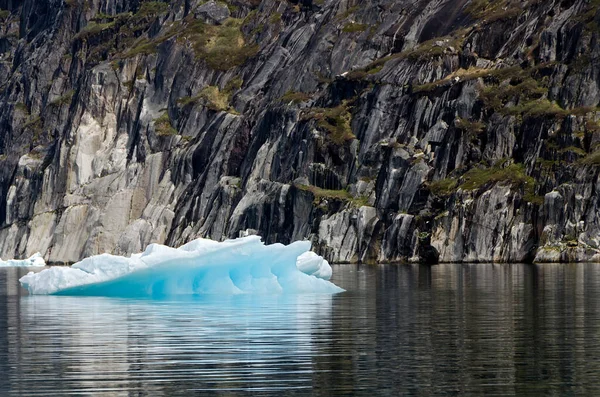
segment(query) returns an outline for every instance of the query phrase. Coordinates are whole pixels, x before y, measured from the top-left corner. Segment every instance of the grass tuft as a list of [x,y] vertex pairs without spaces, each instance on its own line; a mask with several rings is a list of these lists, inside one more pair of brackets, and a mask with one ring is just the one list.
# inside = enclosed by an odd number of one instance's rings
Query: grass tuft
[[303,92],[289,91],[281,97],[281,101],[285,103],[291,103],[289,102],[296,104],[306,102],[310,100],[312,98],[311,95]]
[[318,127],[328,132],[328,137],[334,144],[341,145],[356,138],[352,131],[351,125],[352,121],[352,115],[350,112],[350,106],[346,100],[342,104],[334,108],[317,108],[311,109],[309,113],[305,115],[305,119],[311,119],[316,120]]
[[154,120],[154,125],[157,135],[162,136],[170,136],[177,135],[178,131],[172,126],[171,120],[167,111],[165,111],[160,117]]
[[244,22],[242,19],[229,18],[223,25],[214,26],[206,24],[201,21],[195,21],[186,27],[183,36],[187,37],[193,44],[194,51],[198,59],[204,59],[210,67],[216,70],[225,71],[244,64],[248,58],[253,57],[258,51],[258,45],[247,43],[241,29]]

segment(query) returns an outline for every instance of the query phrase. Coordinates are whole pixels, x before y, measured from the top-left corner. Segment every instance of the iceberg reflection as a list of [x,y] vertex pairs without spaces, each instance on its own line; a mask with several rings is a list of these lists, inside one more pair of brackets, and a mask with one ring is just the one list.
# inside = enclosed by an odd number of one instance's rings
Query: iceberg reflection
[[[270,295],[204,296],[178,300],[124,299],[95,297],[37,296],[24,297],[21,301],[21,320],[24,325],[19,333],[13,334],[12,349],[8,362],[11,376],[29,379],[19,385],[34,384],[38,393],[62,393],[56,387],[58,383],[63,391],[92,390],[107,392],[113,389],[125,394],[128,389],[142,390],[150,395],[171,395],[193,390],[268,391],[272,387],[278,390],[311,388],[314,369],[314,357],[323,341],[320,335],[330,333],[332,295],[297,295]],[[28,368],[44,368],[48,371],[31,372]]]

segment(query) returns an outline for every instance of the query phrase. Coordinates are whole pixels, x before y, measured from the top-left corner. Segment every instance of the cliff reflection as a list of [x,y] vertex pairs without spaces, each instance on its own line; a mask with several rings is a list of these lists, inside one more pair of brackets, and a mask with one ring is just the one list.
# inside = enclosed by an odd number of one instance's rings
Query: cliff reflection
[[221,394],[226,395],[337,395],[388,395],[411,394],[596,395],[600,381],[600,265],[573,265],[533,265],[334,266],[334,282],[349,291],[337,296],[263,296],[219,297],[174,301],[119,300],[102,298],[39,297],[19,296],[15,287],[20,272],[14,269],[0,272],[0,373],[0,395],[37,392],[41,395],[98,392],[131,395]]

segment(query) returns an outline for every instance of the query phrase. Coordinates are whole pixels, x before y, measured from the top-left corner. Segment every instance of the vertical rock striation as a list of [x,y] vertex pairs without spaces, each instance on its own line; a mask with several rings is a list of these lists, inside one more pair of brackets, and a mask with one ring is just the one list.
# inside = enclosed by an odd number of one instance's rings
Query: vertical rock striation
[[200,236],[218,240],[258,233],[268,243],[311,239],[316,250],[330,261],[368,263],[406,261],[445,262],[600,261],[599,152],[600,134],[600,3],[596,0],[543,1],[347,0],[231,0],[224,2],[191,0],[155,1],[127,0],[0,0],[0,225],[0,257],[27,257],[39,250],[50,263],[69,263],[99,252],[122,254],[139,251],[152,241],[176,246]]

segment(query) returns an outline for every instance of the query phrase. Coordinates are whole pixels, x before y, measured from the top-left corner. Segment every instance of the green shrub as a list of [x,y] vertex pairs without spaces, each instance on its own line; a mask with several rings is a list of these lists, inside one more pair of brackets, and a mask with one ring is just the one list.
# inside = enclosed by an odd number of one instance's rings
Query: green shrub
[[335,190],[323,189],[315,186],[309,185],[294,185],[301,190],[308,191],[312,193],[315,197],[315,199],[321,199],[325,198],[330,199],[336,199],[344,201],[349,201],[352,197],[348,191],[344,190]]
[[192,41],[194,50],[197,58],[204,59],[211,68],[218,70],[225,71],[241,65],[245,63],[247,59],[255,55],[259,49],[257,45],[248,44],[241,30],[243,20],[239,19],[229,18],[224,24],[216,26],[206,24],[201,21],[195,21],[186,27],[183,35],[187,37]]
[[273,24],[277,23],[281,21],[282,14],[278,12],[274,12],[269,18],[269,22]]
[[458,181],[453,178],[447,178],[440,180],[434,181],[427,184],[427,187],[430,192],[437,196],[443,197],[444,196],[448,196],[455,192],[458,186]]
[[314,195],[314,200],[313,204],[318,205],[324,200],[336,200],[351,204],[354,207],[358,208],[369,205],[368,196],[353,197],[347,190],[336,190],[324,189],[311,185],[302,185],[296,184],[295,187],[301,190],[310,192]]
[[367,77],[375,74],[379,72],[383,69],[384,64],[376,64],[375,66],[369,65],[367,67],[356,70],[350,72],[346,75],[346,79],[351,80],[361,80]]
[[244,80],[240,77],[234,77],[230,81],[229,80],[225,86],[225,92],[227,92],[231,94],[236,91],[240,89],[242,87]]
[[308,94],[303,92],[289,91],[281,97],[281,101],[285,103],[295,103],[295,104],[299,103],[306,102],[311,99],[311,95]]
[[356,23],[354,22],[350,22],[343,27],[342,31],[346,33],[352,33],[363,32],[367,30],[368,26],[369,25]]
[[562,153],[571,153],[577,156],[583,157],[587,155],[587,153],[582,149],[578,147],[574,146],[568,146],[568,147],[560,149],[559,152]]
[[540,86],[539,82],[530,77],[526,78],[515,82],[515,84],[509,84],[497,86],[491,86],[487,87],[480,93],[480,97],[488,107],[500,112],[510,113],[514,112],[519,113],[523,108],[515,105],[513,110],[504,108],[508,102],[517,103],[530,103],[541,98],[549,92],[545,87]]
[[597,150],[589,154],[579,161],[579,164],[584,165],[591,165],[595,166],[600,165],[600,150]]
[[116,22],[111,20],[110,22],[104,23],[91,22],[86,25],[73,39],[80,39],[85,40],[106,30],[110,29],[114,27]]
[[507,184],[514,188],[522,189],[525,201],[534,202],[539,202],[539,198],[535,194],[535,180],[526,174],[523,164],[512,164],[505,167],[505,161],[491,167],[476,167],[471,169],[459,178],[448,178],[428,183],[427,187],[434,195],[442,197],[450,195],[458,189],[467,190],[478,190],[485,186],[492,185],[499,183],[503,184]]
[[226,111],[229,107],[229,96],[226,92],[221,92],[218,87],[214,86],[207,86],[200,92],[199,97],[205,100],[208,107],[214,110],[219,111]]
[[463,118],[459,118],[456,123],[457,128],[467,133],[477,135],[484,131],[486,127],[485,123],[478,121],[471,121],[467,119]]
[[464,12],[472,18],[477,19],[483,19],[488,23],[499,20],[513,18],[521,14],[523,10],[522,7],[522,2],[518,0],[473,0],[464,8]]
[[156,53],[157,49],[157,43],[150,40],[146,38],[143,38],[138,42],[139,43],[122,54],[121,58],[132,58],[138,55],[147,55],[151,54]]
[[208,86],[202,89],[199,94],[194,97],[185,97],[181,98],[176,102],[183,107],[201,102],[206,106],[215,111],[225,111],[236,114],[236,111],[230,106],[230,101],[232,96],[235,91],[241,88],[243,81],[241,78],[237,77],[230,80],[226,85],[224,90],[222,91],[216,86]]
[[521,164],[512,164],[505,167],[501,164],[488,168],[473,168],[463,175],[461,179],[462,183],[459,187],[465,190],[476,190],[487,184],[494,183],[507,183],[514,187],[524,187],[527,185],[534,186],[535,182],[533,178],[526,175],[524,166]]
[[540,206],[544,204],[544,196],[536,195],[531,192],[526,192],[524,196],[523,195],[523,200],[530,203]]
[[311,110],[305,117],[307,119],[312,119],[316,120],[318,127],[328,132],[328,138],[334,143],[340,145],[356,138],[352,131],[351,125],[352,121],[352,115],[349,110],[350,108],[348,102],[344,101],[342,104],[334,108],[316,108]]
[[178,131],[172,126],[171,120],[167,111],[165,111],[160,117],[154,120],[154,124],[157,135],[162,136],[166,136],[177,135]]
[[600,0],[589,0],[587,6],[588,7],[583,8],[583,12],[575,18],[577,20],[583,23],[587,31],[596,32],[600,31],[600,27],[597,22],[595,17],[600,7]]

